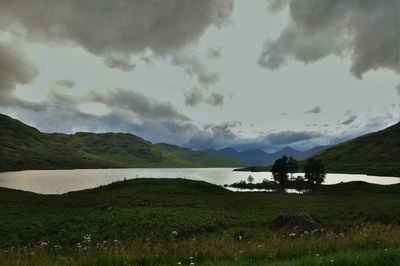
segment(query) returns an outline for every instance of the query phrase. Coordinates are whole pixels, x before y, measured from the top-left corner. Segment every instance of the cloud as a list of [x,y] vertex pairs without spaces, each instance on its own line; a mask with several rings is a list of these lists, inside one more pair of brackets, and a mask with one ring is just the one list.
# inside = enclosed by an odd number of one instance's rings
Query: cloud
[[345,113],[345,116],[347,116],[344,120],[340,121],[338,121],[338,125],[347,125],[351,124],[357,120],[358,116],[352,113],[351,110],[347,110]]
[[56,82],[56,84],[62,87],[68,88],[72,88],[76,86],[76,82],[73,80],[60,80]]
[[280,145],[284,144],[286,145],[309,140],[316,138],[318,138],[322,136],[322,134],[318,132],[298,131],[281,131],[283,132],[271,133],[264,137],[268,142],[269,143],[273,145]]
[[221,47],[213,47],[215,48],[211,48],[207,51],[207,55],[208,57],[213,59],[220,58],[222,54],[222,50]]
[[212,92],[208,97],[204,95],[204,94],[199,88],[195,88],[193,89],[184,93],[185,101],[185,105],[191,106],[193,107],[199,105],[200,103],[204,103],[213,106],[222,106],[224,102],[224,98],[225,98],[223,94]]
[[103,94],[92,91],[86,98],[87,101],[92,101],[98,103],[102,103],[111,109],[118,109],[130,112],[132,116],[136,116],[139,120],[162,121],[189,121],[190,119],[186,116],[178,112],[170,102],[161,102],[150,98],[138,92],[118,88]]
[[318,106],[315,107],[311,109],[306,111],[305,114],[318,114],[322,112],[320,107]]
[[277,12],[281,10],[288,4],[289,0],[272,0],[268,1],[268,10],[271,12]]
[[166,56],[186,48],[197,42],[207,29],[211,26],[221,27],[228,21],[233,9],[233,0],[215,0],[193,1],[170,0],[166,1],[152,0],[130,0],[110,1],[106,0],[92,1],[70,0],[52,1],[44,0],[28,1],[23,4],[17,1],[11,1],[1,0],[0,5],[0,26],[3,31],[14,32],[31,40],[59,45],[76,45],[93,54],[104,58],[109,66],[115,67],[130,68],[134,66],[122,60],[109,59],[110,56],[117,55],[121,57],[140,54],[148,50],[158,56]]
[[136,67],[136,65],[130,62],[130,58],[128,57],[122,56],[110,55],[109,57],[108,55],[104,61],[104,62],[108,67],[121,70],[126,72],[131,71]]
[[[399,0],[393,0],[378,1],[372,0],[331,0],[327,1],[313,0],[289,0],[289,7],[290,21],[276,40],[267,40],[264,45],[263,50],[258,61],[259,66],[271,69],[278,69],[292,59],[306,63],[312,63],[331,55],[335,55],[348,58],[352,61],[351,72],[360,79],[364,73],[371,70],[382,69],[391,69],[399,74],[399,24],[398,20],[399,14]],[[270,1],[270,10],[274,11],[282,9],[282,4],[278,4],[278,0]]]
[[5,106],[18,106],[22,108],[33,109],[39,110],[40,109],[45,108],[45,104],[26,101],[17,97],[13,93],[14,89],[19,85],[23,85],[31,83],[35,79],[38,74],[38,70],[32,61],[30,61],[19,44],[14,42],[0,42],[0,105]]
[[399,97],[400,97],[400,84],[396,86],[396,90]]
[[190,76],[195,76],[199,85],[203,87],[208,87],[218,82],[220,77],[219,73],[211,71],[195,56],[190,56],[182,54],[179,54],[172,56],[171,63],[177,66],[183,67],[186,73]]

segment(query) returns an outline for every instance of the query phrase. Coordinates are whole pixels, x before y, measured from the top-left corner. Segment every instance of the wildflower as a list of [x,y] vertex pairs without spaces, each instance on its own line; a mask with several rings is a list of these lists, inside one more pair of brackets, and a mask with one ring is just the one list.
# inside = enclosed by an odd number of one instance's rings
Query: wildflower
[[181,265],[183,264],[179,261],[178,263],[177,261],[177,265]]
[[334,263],[334,260],[332,259],[329,261],[332,263]]
[[192,265],[191,266],[196,264],[193,262],[192,262],[188,265]]
[[296,233],[291,233],[290,232],[289,237],[295,237],[296,235]]
[[238,238],[240,241],[244,238],[240,235],[239,234]]
[[176,231],[172,231],[171,234],[177,236],[178,234],[178,232]]
[[321,255],[319,254],[315,254],[316,257],[319,257]]

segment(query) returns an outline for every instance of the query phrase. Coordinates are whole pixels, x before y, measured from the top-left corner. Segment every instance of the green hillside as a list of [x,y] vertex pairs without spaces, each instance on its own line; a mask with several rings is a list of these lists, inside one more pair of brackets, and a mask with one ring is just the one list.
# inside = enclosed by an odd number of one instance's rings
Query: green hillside
[[400,176],[400,122],[390,127],[380,131],[362,136],[335,146],[324,151],[313,157],[322,160],[326,166],[329,173],[330,172],[359,173],[373,175]]
[[[43,195],[9,189],[0,188],[0,265],[42,266],[93,265],[115,266],[134,265],[158,266],[175,265],[219,265],[223,266],[238,265],[246,266],[253,265],[400,265],[400,211],[400,184],[385,186],[356,182],[316,187],[315,191],[306,195],[281,193],[236,193],[205,182],[182,179],[144,179],[140,178],[115,183],[97,188],[60,195]],[[308,214],[314,222],[306,223],[281,220],[283,215]]]
[[71,135],[55,133],[51,134],[43,133],[32,127],[28,126],[21,122],[4,115],[0,115],[0,171],[6,171],[32,169],[58,169],[91,168],[160,167],[220,167],[237,166],[241,164],[216,156],[207,156],[202,152],[177,147],[173,149],[155,145],[135,135],[118,133],[78,133]]

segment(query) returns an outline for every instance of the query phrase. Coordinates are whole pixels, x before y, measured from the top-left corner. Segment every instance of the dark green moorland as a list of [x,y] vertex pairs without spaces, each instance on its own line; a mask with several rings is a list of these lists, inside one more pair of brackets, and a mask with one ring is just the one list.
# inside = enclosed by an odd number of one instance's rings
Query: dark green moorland
[[[179,179],[135,179],[93,189],[59,195],[42,195],[8,189],[0,188],[0,262],[4,265],[400,265],[400,184],[387,186],[375,185],[359,182],[316,187],[315,192],[303,195],[279,193],[237,193],[204,182]],[[280,214],[307,213],[315,219],[315,224],[294,226],[289,224],[276,225],[274,221]]]
[[0,114],[0,171],[8,171],[34,169],[65,169],[110,168],[149,167],[233,167],[242,165],[242,163],[229,160],[222,157],[172,145],[162,144],[153,144],[135,135],[120,133],[105,133],[101,134],[80,132],[72,135],[54,133],[52,134],[43,133],[38,130],[10,117]]

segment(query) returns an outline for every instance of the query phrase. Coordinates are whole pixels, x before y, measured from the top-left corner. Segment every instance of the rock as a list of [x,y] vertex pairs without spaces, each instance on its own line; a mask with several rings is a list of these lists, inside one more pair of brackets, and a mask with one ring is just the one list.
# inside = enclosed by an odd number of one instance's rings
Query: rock
[[280,215],[276,218],[274,219],[272,223],[271,228],[276,229],[283,228],[281,227],[288,226],[303,226],[312,225],[316,224],[316,222],[309,214],[305,213],[299,213],[297,214],[288,214]]

